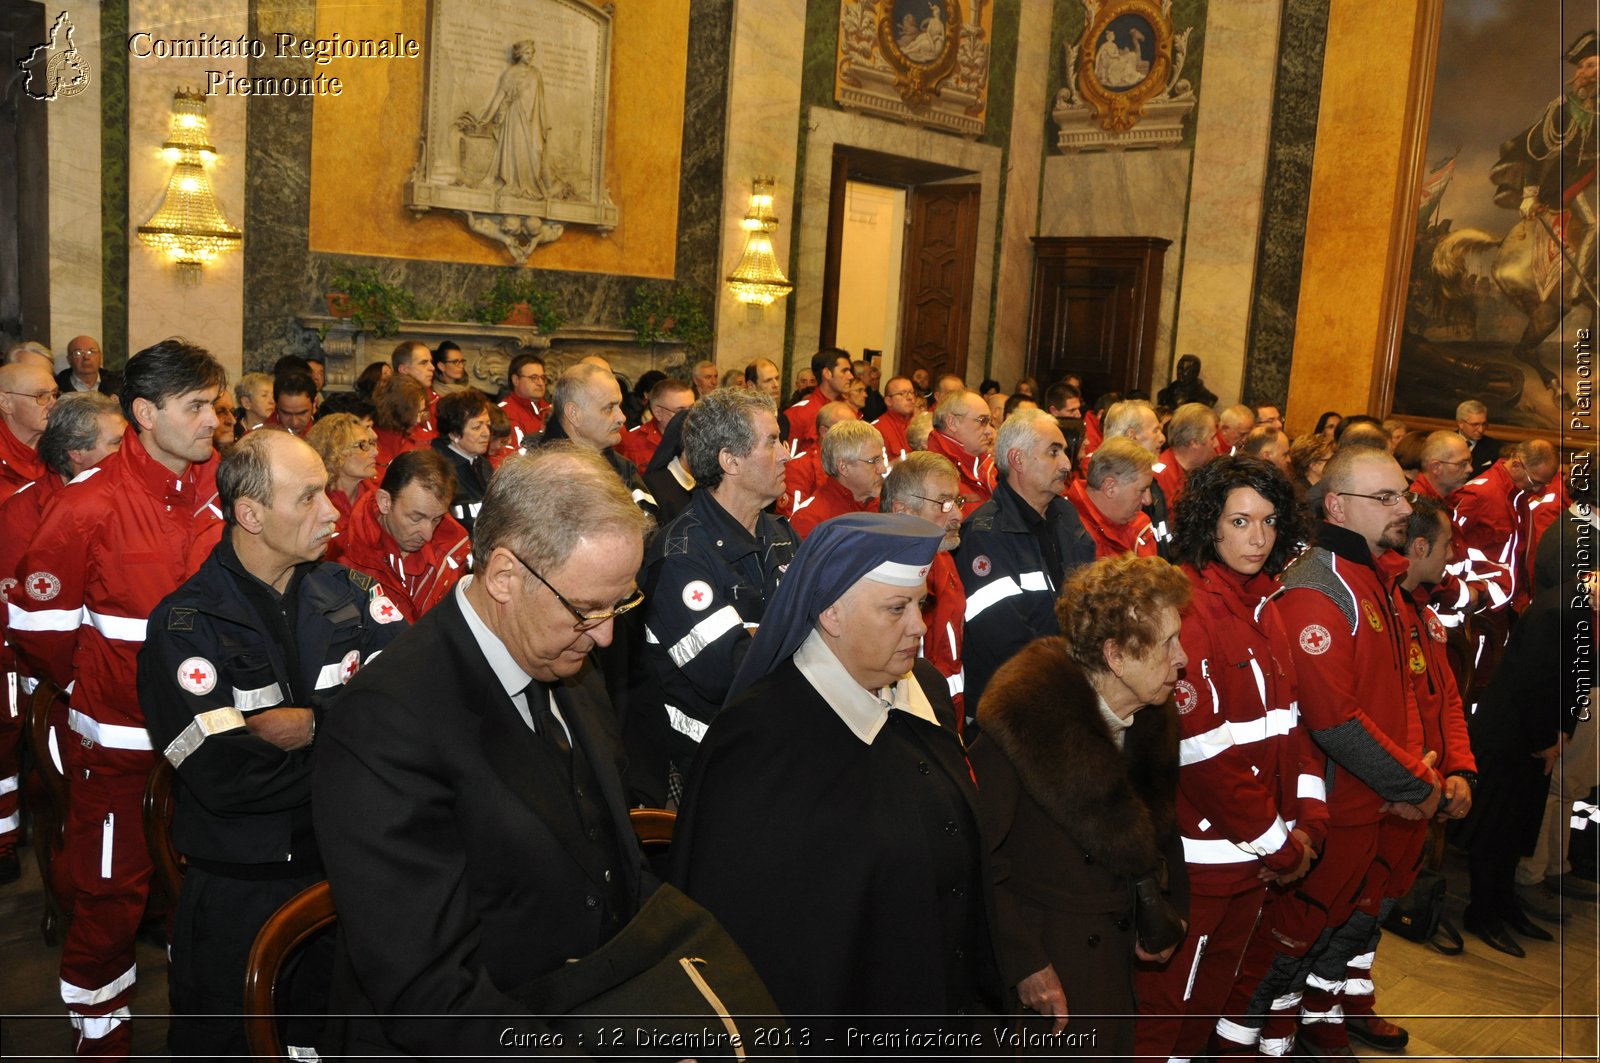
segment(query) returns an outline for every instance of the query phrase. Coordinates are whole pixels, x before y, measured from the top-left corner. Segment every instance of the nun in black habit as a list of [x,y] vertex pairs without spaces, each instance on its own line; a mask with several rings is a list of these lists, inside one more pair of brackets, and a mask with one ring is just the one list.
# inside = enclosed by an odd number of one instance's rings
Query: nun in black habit
[[[673,847],[677,884],[716,915],[748,955],[788,1017],[800,1051],[873,1054],[871,1043],[849,1044],[850,1028],[925,1037],[971,1028],[970,1016],[998,1010],[1001,991],[990,933],[992,907],[972,781],[943,678],[916,654],[923,628],[919,605],[941,530],[905,515],[851,514],[821,524],[793,560],[692,769]],[[947,1041],[933,1055],[962,1054]],[[875,1016],[867,1024],[844,1016]]]

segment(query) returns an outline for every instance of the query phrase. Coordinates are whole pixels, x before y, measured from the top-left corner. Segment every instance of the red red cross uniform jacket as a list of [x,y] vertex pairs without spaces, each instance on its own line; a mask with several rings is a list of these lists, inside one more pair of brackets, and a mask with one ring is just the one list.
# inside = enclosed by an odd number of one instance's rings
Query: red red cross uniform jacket
[[134,938],[145,908],[151,867],[141,824],[142,793],[155,758],[136,691],[136,656],[144,641],[147,619],[157,603],[183,581],[193,538],[215,518],[215,459],[189,468],[180,479],[152,458],[130,426],[119,451],[62,489],[44,511],[38,529],[15,570],[18,584],[8,602],[9,629],[19,660],[32,674],[71,691],[68,724],[82,741],[65,744],[65,768],[72,779],[61,868],[74,897],[74,912],[61,953],[61,993],[80,1038],[79,1054],[125,1054],[131,1037],[126,1021],[135,983]]
[[17,490],[42,477],[47,470],[34,448],[23,444],[11,431],[4,421],[0,418],[0,501]]
[[1286,572],[1279,610],[1291,642],[1291,657],[1298,680],[1302,721],[1330,760],[1329,821],[1335,827],[1378,823],[1384,802],[1419,803],[1431,793],[1431,772],[1412,751],[1407,725],[1416,712],[1409,682],[1404,632],[1397,629],[1394,576],[1380,573],[1363,538],[1343,528],[1323,523],[1318,530],[1317,545]]
[[1152,467],[1155,482],[1160,486],[1166,501],[1166,506],[1169,514],[1174,510],[1187,481],[1187,472],[1179,463],[1172,448],[1166,448]]
[[394,539],[380,525],[375,492],[366,494],[355,505],[345,531],[331,543],[329,558],[370,576],[382,586],[385,598],[410,625],[441,601],[469,567],[470,539],[462,525],[446,514],[429,541],[413,554],[403,555]]
[[[1460,529],[1452,517],[1451,560],[1447,567],[1445,577],[1433,590],[1433,600],[1439,611],[1439,619],[1448,627],[1460,626],[1474,589],[1481,595],[1479,610],[1500,608],[1511,599],[1512,578],[1509,570],[1490,561],[1481,551],[1469,549]],[[1442,497],[1425,474],[1412,480],[1412,490],[1421,496],[1433,499],[1449,510],[1452,504]]]
[[1140,557],[1157,556],[1157,543],[1153,526],[1148,515],[1141,511],[1125,524],[1114,524],[1105,517],[1091,499],[1085,481],[1073,479],[1068,486],[1067,497],[1076,510],[1084,527],[1095,543],[1097,560],[1131,553]]
[[1461,771],[1476,772],[1476,763],[1471,748],[1462,700],[1445,652],[1446,630],[1428,601],[1428,587],[1420,586],[1413,591],[1400,596],[1400,614],[1407,634],[1407,664],[1418,706],[1424,750],[1438,752],[1436,769],[1442,777]]
[[392,429],[380,427],[376,428],[377,448],[375,479],[380,484],[390,464],[402,453],[411,450],[428,447],[435,435],[425,431],[418,425],[403,433]]
[[816,427],[816,417],[821,408],[829,402],[820,387],[815,389],[801,401],[793,404],[784,411],[789,423],[790,431],[789,445],[791,456],[797,456],[807,451],[817,449],[819,442]]
[[964,617],[967,601],[963,584],[952,553],[941,551],[935,558],[927,579],[928,597],[923,609],[923,617],[927,629],[923,637],[920,656],[929,661],[947,680],[949,693],[956,710],[958,729],[964,721],[964,672],[962,662],[962,649],[964,638]]
[[963,508],[963,518],[968,517],[992,496],[997,482],[997,473],[993,457],[987,454],[972,456],[954,439],[935,429],[930,433],[927,444],[927,450],[945,457],[957,466],[962,495],[968,500]]
[[1525,569],[1530,581],[1529,594],[1537,593],[1537,588],[1533,585],[1535,561],[1540,543],[1546,531],[1560,519],[1561,515],[1572,503],[1564,482],[1558,479],[1546,493],[1529,501],[1528,535],[1524,553]]
[[1183,615],[1181,638],[1189,662],[1174,690],[1180,737],[1180,766],[1177,815],[1192,892],[1225,896],[1254,886],[1263,865],[1278,874],[1297,867],[1304,850],[1290,831],[1299,826],[1316,845],[1324,834],[1327,816],[1323,756],[1302,727],[1289,640],[1271,596],[1277,583],[1263,574],[1247,579],[1217,563],[1198,570],[1187,563],[1182,567],[1195,592]]
[[646,469],[662,439],[662,430],[656,421],[651,420],[623,433],[620,441],[615,448],[617,452],[630,461],[640,470]]
[[506,414],[512,425],[512,445],[519,450],[524,450],[543,432],[550,407],[546,403],[523,399],[513,393],[497,404]]
[[[1529,530],[1529,494],[1513,483],[1502,458],[1480,476],[1464,485],[1451,496],[1450,502],[1454,509],[1454,522],[1471,557],[1480,555],[1509,574],[1510,607],[1518,611],[1529,601],[1524,549]],[[1496,595],[1491,607],[1498,608],[1507,603]]]
[[887,461],[891,463],[903,459],[910,451],[908,432],[910,417],[900,415],[891,410],[886,412],[870,423],[878,429],[884,440],[884,449]]
[[876,497],[859,503],[852,493],[832,477],[824,474],[814,494],[796,503],[789,515],[790,524],[794,532],[802,541],[822,522],[833,517],[856,512],[877,512],[878,506]]

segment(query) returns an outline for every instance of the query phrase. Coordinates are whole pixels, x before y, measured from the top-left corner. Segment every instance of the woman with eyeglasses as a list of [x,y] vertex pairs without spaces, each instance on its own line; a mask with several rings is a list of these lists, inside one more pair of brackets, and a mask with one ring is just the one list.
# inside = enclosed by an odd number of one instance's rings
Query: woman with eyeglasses
[[1291,482],[1271,464],[1256,458],[1224,455],[1191,470],[1173,517],[1173,547],[1193,594],[1182,614],[1181,639],[1187,662],[1173,691],[1181,750],[1176,813],[1190,888],[1189,934],[1166,964],[1143,964],[1135,975],[1140,1015],[1136,1029],[1139,1055],[1191,1059],[1204,1053],[1271,885],[1288,886],[1309,870],[1327,813],[1320,796],[1322,757],[1297,722],[1295,676],[1288,635],[1271,597],[1279,588],[1278,578],[1308,536],[1308,518]]
[[363,495],[377,486],[377,437],[374,431],[353,414],[336,413],[317,420],[307,434],[306,440],[317,450],[329,475],[326,493],[340,515],[338,526],[343,529],[355,504]]

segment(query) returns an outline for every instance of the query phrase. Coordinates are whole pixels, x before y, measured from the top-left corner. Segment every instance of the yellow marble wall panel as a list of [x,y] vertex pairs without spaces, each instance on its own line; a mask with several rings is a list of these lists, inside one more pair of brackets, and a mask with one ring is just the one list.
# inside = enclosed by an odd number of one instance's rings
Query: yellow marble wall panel
[[1318,412],[1331,408],[1348,414],[1367,410],[1373,398],[1372,378],[1386,344],[1382,307],[1399,248],[1393,240],[1393,215],[1414,128],[1408,105],[1419,6],[1427,0],[1334,0],[1330,11],[1288,401],[1292,431],[1309,431]]
[[100,13],[95,6],[72,9],[73,42],[92,71],[89,85],[79,94],[49,102],[48,109],[49,225],[50,253],[50,337],[42,337],[56,353],[57,369],[66,368],[65,351],[70,339],[86,333],[104,341],[102,321],[101,118],[104,49],[100,37]]
[[[316,251],[495,265],[510,264],[505,249],[470,233],[456,215],[435,211],[415,220],[403,206],[403,186],[416,162],[424,86],[423,61],[338,61],[318,69],[345,81],[340,97],[320,96],[314,104],[311,186],[311,249]],[[560,240],[538,249],[527,264],[538,268],[671,278],[675,269],[689,0],[633,0],[616,4],[606,154],[607,188],[622,212],[619,226],[607,237],[585,227],[569,226]],[[427,42],[427,5],[406,0],[323,0],[318,5],[317,36],[387,37],[400,32]]]
[[[777,261],[787,270],[793,231],[802,71],[805,39],[805,0],[736,0],[733,19],[731,71],[727,119],[719,281],[734,271],[743,252],[746,234],[739,226],[748,205],[752,177],[775,177],[774,211],[781,223],[772,240]],[[760,356],[782,365],[786,309],[784,301],[752,313],[719,282],[715,349],[720,370],[743,366]]]
[[[1206,384],[1219,396],[1219,406],[1237,403],[1243,377],[1269,138],[1280,12],[1279,0],[1211,0],[1207,9],[1203,105],[1199,108],[1176,328],[1176,350],[1202,356]],[[1166,378],[1157,372],[1157,386]]]
[[[173,94],[181,88],[204,88],[206,69],[232,64],[243,74],[243,60],[130,57],[128,64],[128,164],[129,180],[128,354],[172,336],[180,336],[211,350],[235,380],[242,371],[244,264],[243,248],[226,253],[202,271],[197,285],[191,287],[167,258],[140,242],[135,228],[149,220],[160,206],[172,168],[160,148],[169,135]],[[129,34],[147,31],[155,37],[197,40],[203,32],[219,38],[236,38],[248,32],[248,0],[213,0],[204,4],[183,0],[132,0],[129,10]],[[224,215],[238,228],[244,217],[246,122],[246,98],[219,95],[207,98],[208,133],[218,155],[206,169],[215,197]]]
[[[1037,232],[1042,168],[1021,161],[1041,159],[1045,125],[1031,117],[1045,113],[1050,53],[1051,5],[1045,0],[1024,0],[1020,8],[1015,76],[1014,116],[1030,116],[1012,121],[1006,196],[1002,226],[999,273],[995,296],[995,315],[989,372],[1008,389],[1025,373],[1033,261],[1032,235]],[[969,382],[975,383],[983,377],[976,359],[968,359]]]

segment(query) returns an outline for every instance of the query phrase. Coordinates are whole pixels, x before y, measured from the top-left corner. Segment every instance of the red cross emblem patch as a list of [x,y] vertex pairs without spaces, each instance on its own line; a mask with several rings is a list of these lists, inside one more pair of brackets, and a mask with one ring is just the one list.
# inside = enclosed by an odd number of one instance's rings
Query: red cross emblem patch
[[0,580],[0,600],[4,600],[8,596],[10,591],[16,586],[16,578],[8,577]]
[[49,572],[39,571],[29,575],[24,582],[29,596],[37,601],[48,601],[54,598],[59,594],[61,587],[59,579]]
[[971,567],[974,574],[981,578],[986,576],[992,571],[992,564],[990,559],[985,555],[978,555],[972,560]]
[[1186,714],[1193,710],[1197,702],[1197,692],[1195,687],[1186,680],[1178,680],[1173,689],[1173,699],[1179,715]]
[[204,695],[209,693],[215,688],[217,680],[217,671],[212,663],[201,657],[191,657],[181,663],[177,671],[177,681],[181,689],[196,695]]
[[1313,655],[1320,655],[1326,652],[1331,646],[1332,641],[1331,636],[1327,629],[1319,624],[1310,624],[1303,628],[1299,635],[1299,645],[1304,652]]
[[1424,611],[1425,624],[1428,634],[1433,641],[1443,643],[1447,641],[1447,633],[1445,627],[1433,610],[1429,609]]
[[713,590],[707,582],[702,580],[694,580],[685,585],[681,593],[682,601],[687,608],[696,611],[703,611],[709,607],[713,599]]
[[369,613],[374,620],[381,624],[396,622],[403,619],[401,613],[391,600],[386,595],[378,595],[369,604]]
[[340,683],[348,683],[354,676],[360,668],[360,654],[358,650],[351,650],[342,659],[340,671]]

